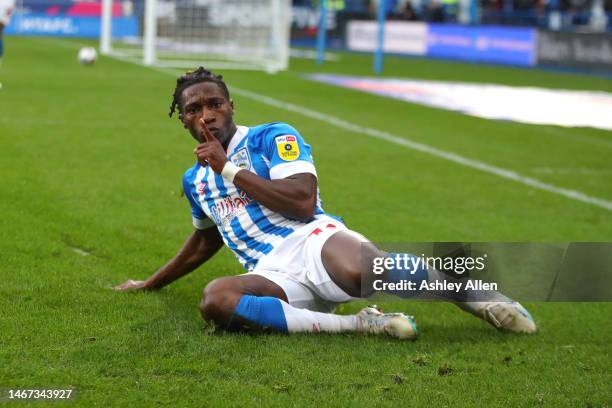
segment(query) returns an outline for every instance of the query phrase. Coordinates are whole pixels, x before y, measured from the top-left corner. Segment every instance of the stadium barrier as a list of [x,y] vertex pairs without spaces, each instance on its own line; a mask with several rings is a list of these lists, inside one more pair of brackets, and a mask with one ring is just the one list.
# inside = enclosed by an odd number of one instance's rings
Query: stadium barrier
[[[12,20],[5,31],[9,35],[44,36],[98,38],[100,34],[100,24],[101,6],[100,2],[73,0],[22,0],[17,6]],[[113,30],[116,36],[127,37],[139,35],[140,23],[139,19],[131,7],[126,7],[126,4],[115,1],[112,5],[112,14],[114,19]]]
[[[383,51],[387,53],[405,54],[412,55],[425,55],[427,51],[427,24],[423,23],[411,23],[390,21],[385,23],[385,33],[383,47]],[[378,25],[376,21],[350,21],[347,26],[347,48],[351,50],[365,52],[372,52],[376,50],[376,34]]]
[[[383,48],[384,52],[390,53],[431,57],[476,62],[484,62],[525,66],[531,66],[535,65],[537,53],[536,40],[536,30],[529,28],[515,28],[491,26],[484,26],[478,27],[442,24],[429,24],[417,22],[404,22],[390,21],[385,23],[385,35]],[[377,23],[373,21],[352,21],[347,24],[346,43],[349,50],[365,52],[373,52],[376,48],[375,36]]]
[[[481,63],[504,64],[518,66],[548,66],[612,71],[612,35],[607,33],[558,32],[528,28],[497,26],[468,26],[452,24],[433,24],[414,22],[386,21],[384,31],[383,52],[402,55],[421,56]],[[377,22],[369,20],[351,20],[346,25],[346,48],[351,51],[364,52],[376,52],[377,47],[376,40]]]
[[[100,34],[100,17],[88,17],[64,15],[53,15],[34,13],[18,13],[13,18],[6,30],[6,34],[13,35],[44,36],[74,37],[89,38],[98,38]],[[115,17],[113,23],[113,35],[119,37],[127,37],[139,35],[139,19],[133,15],[128,17]]]
[[537,56],[538,64],[546,66],[552,66],[574,68],[580,68],[612,70],[612,35],[604,33],[582,33],[556,32],[540,30],[538,33],[538,47]]
[[470,26],[439,24],[428,24],[427,31],[427,56],[476,62],[497,63],[524,66],[534,66],[536,61],[536,30],[529,28],[519,28],[495,26]]

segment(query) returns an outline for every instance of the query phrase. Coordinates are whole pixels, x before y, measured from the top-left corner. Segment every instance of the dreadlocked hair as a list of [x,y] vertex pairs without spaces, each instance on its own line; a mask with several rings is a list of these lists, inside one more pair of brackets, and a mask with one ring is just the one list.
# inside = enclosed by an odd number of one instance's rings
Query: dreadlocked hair
[[182,109],[180,103],[180,99],[183,91],[188,87],[195,84],[203,82],[213,82],[219,86],[228,100],[230,99],[229,91],[221,75],[217,75],[208,70],[201,66],[192,71],[188,71],[184,74],[177,78],[176,85],[173,95],[173,99],[170,107],[169,116],[170,118],[176,110],[180,115]]

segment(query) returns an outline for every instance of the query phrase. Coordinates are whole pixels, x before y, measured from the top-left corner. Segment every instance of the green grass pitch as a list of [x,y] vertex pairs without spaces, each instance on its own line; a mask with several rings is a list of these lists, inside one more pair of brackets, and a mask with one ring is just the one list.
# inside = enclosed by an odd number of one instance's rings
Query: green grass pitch
[[[227,249],[202,268],[158,293],[130,294],[113,292],[110,287],[127,279],[144,279],[172,256],[192,230],[188,203],[180,196],[181,174],[193,161],[193,142],[176,120],[167,117],[175,75],[103,57],[91,68],[76,63],[77,41],[7,37],[4,66],[0,69],[0,291],[0,388],[75,388],[75,406],[128,406],[307,405],[602,407],[611,406],[612,304],[600,303],[528,303],[540,329],[536,336],[504,335],[448,304],[397,302],[382,305],[389,311],[404,311],[416,316],[421,334],[415,343],[355,335],[240,335],[214,332],[201,321],[197,308],[204,285],[215,277],[242,273]],[[379,242],[470,241],[611,241],[612,212],[358,134],[236,95],[236,122],[246,125],[282,120],[295,125],[313,146],[326,211],[343,216],[352,228]],[[252,72],[223,72],[230,85],[388,132],[609,201],[612,197],[612,133],[600,130],[494,122],[306,81],[301,76],[314,71],[371,75],[370,56],[342,54],[340,60],[320,67],[310,60],[293,60],[290,70],[275,76]],[[530,70],[422,60],[387,58],[386,76],[612,91],[610,79]],[[365,302],[342,305],[341,313],[357,312]],[[541,168],[562,169],[558,172],[540,173]]]

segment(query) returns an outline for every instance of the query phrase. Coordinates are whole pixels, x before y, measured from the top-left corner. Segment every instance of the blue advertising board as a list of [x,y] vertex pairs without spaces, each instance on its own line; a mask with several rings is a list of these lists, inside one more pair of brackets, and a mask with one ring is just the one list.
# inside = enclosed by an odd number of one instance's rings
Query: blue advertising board
[[536,30],[528,28],[516,28],[489,26],[472,27],[468,26],[437,24],[428,24],[427,33],[427,56],[482,62],[498,63],[525,66],[535,66],[537,48]]
[[[97,38],[100,34],[100,25],[101,21],[100,17],[81,17],[61,15],[53,16],[45,14],[33,13],[29,13],[21,14],[19,13],[14,15],[12,20],[6,30],[6,34],[20,35],[43,36],[82,37],[90,37]],[[139,33],[139,19],[133,15],[129,17],[117,17],[113,18],[112,27],[112,34],[114,38],[137,36]]]

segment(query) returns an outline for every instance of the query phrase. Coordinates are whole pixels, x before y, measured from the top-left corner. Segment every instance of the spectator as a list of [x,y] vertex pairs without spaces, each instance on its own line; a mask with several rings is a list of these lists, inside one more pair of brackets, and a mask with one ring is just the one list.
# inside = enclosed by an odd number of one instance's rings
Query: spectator
[[410,1],[407,1],[400,10],[398,14],[398,18],[402,20],[411,21],[415,21],[419,20],[419,19]]
[[426,20],[430,22],[444,22],[445,18],[444,11],[442,4],[437,0],[430,0],[426,7]]

